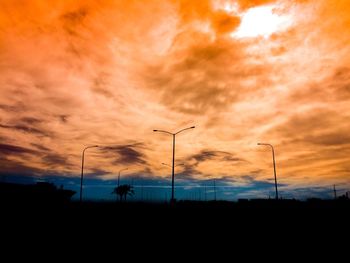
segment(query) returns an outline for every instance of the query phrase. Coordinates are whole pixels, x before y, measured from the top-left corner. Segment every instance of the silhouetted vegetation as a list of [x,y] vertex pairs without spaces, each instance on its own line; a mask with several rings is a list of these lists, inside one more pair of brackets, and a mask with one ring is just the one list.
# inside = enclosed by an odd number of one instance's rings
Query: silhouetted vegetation
[[134,195],[134,193],[133,186],[132,186],[128,184],[123,184],[125,185],[122,185],[115,187],[112,193],[113,194],[117,194],[115,195],[119,196],[121,202],[124,198],[124,201],[126,201],[128,195],[130,196]]

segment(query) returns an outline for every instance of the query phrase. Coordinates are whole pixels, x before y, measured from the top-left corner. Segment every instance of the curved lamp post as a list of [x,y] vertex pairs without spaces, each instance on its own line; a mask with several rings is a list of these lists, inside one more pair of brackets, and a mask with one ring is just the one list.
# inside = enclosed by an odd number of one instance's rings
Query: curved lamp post
[[124,169],[119,170],[118,175],[118,188],[120,185],[120,175],[122,171],[128,170],[128,168],[124,168]]
[[159,130],[152,130],[155,132],[160,132],[165,133],[171,135],[172,135],[173,139],[173,148],[172,165],[172,189],[171,202],[173,202],[175,201],[174,196],[174,170],[175,164],[174,166],[175,160],[175,139],[176,135],[186,130],[193,129],[196,127],[194,126],[193,126],[181,130],[175,133],[167,132],[169,131]]
[[84,159],[85,151],[90,148],[100,147],[98,145],[94,145],[92,146],[88,146],[83,149],[82,156],[81,174],[80,190],[80,202],[82,202],[82,198],[83,186],[83,181],[84,171],[83,173],[84,165]]
[[267,146],[271,147],[272,151],[273,164],[274,172],[275,188],[275,195],[277,201],[278,199],[278,192],[277,181],[276,170],[275,155],[274,148],[271,144],[265,143],[259,143],[256,145],[260,145]]

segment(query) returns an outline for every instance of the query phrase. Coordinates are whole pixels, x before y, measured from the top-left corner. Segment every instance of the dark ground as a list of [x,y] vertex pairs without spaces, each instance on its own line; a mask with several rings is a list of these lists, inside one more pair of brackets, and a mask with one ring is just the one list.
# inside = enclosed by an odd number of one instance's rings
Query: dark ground
[[[87,261],[91,253],[101,257],[111,254],[118,258],[120,254],[132,259],[139,258],[146,261],[160,260],[175,261],[183,260],[189,256],[207,261],[207,257],[211,257],[216,262],[227,261],[227,257],[243,254],[246,260],[268,261],[277,248],[279,252],[286,251],[279,261],[283,262],[297,253],[297,261],[305,261],[304,252],[310,254],[327,252],[335,245],[337,253],[347,253],[349,238],[349,218],[350,204],[349,200],[311,200],[307,202],[292,200],[256,200],[237,202],[177,202],[176,204],[128,203],[58,202],[44,201],[34,203],[30,200],[1,201],[1,228],[2,250],[13,249],[20,254],[23,249],[30,247],[30,251],[49,251],[54,256],[58,255],[70,258],[70,253],[83,256]],[[240,262],[242,260],[228,260]]]
[[271,226],[283,224],[284,222],[299,225],[319,222],[340,224],[349,223],[350,200],[309,200],[304,202],[295,200],[246,200],[235,202],[216,201],[204,202],[180,201],[174,204],[165,203],[109,202],[57,202],[47,201],[17,200],[1,202],[2,219],[11,222],[18,220],[25,222],[31,221],[36,222],[39,218],[42,223],[59,220],[63,224],[69,224],[76,221],[79,226],[99,223],[103,226],[128,225],[133,228],[138,228],[147,225],[173,224],[184,227],[204,225],[208,228],[216,224],[220,226],[235,224],[245,224],[258,225],[263,222]]
[[[312,199],[304,202],[295,200],[241,200],[237,202],[212,201],[208,202],[179,201],[173,204],[165,203],[108,202],[69,202],[72,193],[46,184],[27,187],[9,184],[0,186],[0,236],[3,244],[2,251],[11,248],[22,248],[34,245],[36,249],[51,247],[55,254],[60,254],[62,249],[66,250],[93,252],[98,246],[107,247],[112,246],[120,252],[126,253],[130,247],[140,251],[149,246],[147,253],[159,253],[159,247],[165,248],[162,252],[170,253],[186,251],[204,254],[227,247],[226,253],[232,251],[239,254],[241,248],[247,249],[266,246],[269,251],[277,246],[296,249],[302,244],[306,247],[325,244],[340,247],[345,244],[348,248],[350,216],[350,200],[326,200]],[[129,254],[131,257],[140,256],[137,252]],[[255,253],[248,252],[247,256],[255,256]],[[203,248],[197,252],[197,246]]]

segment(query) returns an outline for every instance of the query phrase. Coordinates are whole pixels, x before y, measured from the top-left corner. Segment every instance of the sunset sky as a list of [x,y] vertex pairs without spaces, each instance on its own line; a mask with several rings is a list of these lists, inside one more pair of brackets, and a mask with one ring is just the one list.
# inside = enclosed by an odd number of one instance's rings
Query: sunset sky
[[165,188],[163,198],[169,197],[171,169],[161,163],[171,164],[172,150],[172,139],[169,135],[152,132],[155,128],[173,132],[195,125],[195,129],[183,132],[176,137],[176,163],[185,165],[176,167],[176,181],[178,197],[191,198],[215,179],[220,188],[220,199],[266,197],[275,195],[271,149],[257,145],[258,141],[273,144],[276,152],[277,174],[281,195],[290,198],[331,197],[334,183],[342,194],[350,189],[350,7],[349,0],[127,0],[0,0],[0,175],[3,181],[19,181],[24,178],[44,178],[77,190],[80,176],[82,149],[87,146],[97,144],[102,147],[86,150],[85,168],[87,196],[108,199],[120,169],[129,168],[121,174],[124,181],[133,180],[137,188],[141,183]]

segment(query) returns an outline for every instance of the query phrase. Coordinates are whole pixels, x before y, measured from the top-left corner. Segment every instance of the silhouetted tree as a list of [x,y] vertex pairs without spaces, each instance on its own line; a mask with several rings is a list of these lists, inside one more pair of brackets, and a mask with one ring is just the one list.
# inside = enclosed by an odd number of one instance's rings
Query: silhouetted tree
[[120,197],[120,200],[121,202],[124,196],[124,200],[125,202],[128,195],[130,196],[134,195],[134,193],[133,186],[132,186],[128,184],[123,184],[125,185],[122,185],[115,187],[112,193],[113,194],[115,194]]

